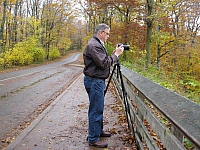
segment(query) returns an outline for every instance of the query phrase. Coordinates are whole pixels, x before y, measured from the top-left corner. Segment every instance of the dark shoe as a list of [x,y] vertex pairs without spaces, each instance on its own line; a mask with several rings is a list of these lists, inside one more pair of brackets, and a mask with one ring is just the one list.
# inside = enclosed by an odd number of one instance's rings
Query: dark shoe
[[109,145],[105,142],[99,140],[95,142],[89,142],[89,146],[92,146],[100,148],[107,148],[108,146]]
[[109,132],[107,132],[103,131],[100,135],[100,137],[111,137],[111,133]]

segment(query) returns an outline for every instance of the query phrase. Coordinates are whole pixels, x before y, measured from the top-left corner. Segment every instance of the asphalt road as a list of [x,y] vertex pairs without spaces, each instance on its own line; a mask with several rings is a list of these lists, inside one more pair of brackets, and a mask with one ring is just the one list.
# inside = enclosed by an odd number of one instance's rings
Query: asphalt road
[[82,72],[83,68],[79,67],[73,67],[73,65],[68,65],[78,59],[81,55],[81,53],[76,53],[64,60],[54,63],[37,67],[6,73],[0,74],[0,140],[0,149],[6,146],[20,133],[45,109],[51,102],[55,100],[57,96],[65,90]]

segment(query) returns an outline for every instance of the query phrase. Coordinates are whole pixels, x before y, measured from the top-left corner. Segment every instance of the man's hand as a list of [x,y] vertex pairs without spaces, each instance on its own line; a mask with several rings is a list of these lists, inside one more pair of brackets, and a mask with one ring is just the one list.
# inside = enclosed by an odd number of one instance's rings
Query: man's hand
[[117,57],[123,53],[124,49],[123,44],[118,47],[118,45],[116,45],[116,50],[115,48],[114,53]]

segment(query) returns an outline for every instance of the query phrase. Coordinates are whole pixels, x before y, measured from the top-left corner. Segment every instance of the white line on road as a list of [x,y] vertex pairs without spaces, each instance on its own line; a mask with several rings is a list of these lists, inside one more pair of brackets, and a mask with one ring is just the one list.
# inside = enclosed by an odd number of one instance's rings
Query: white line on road
[[37,72],[39,71],[35,71],[30,73],[20,75],[18,76],[13,77],[1,80],[0,81],[0,82],[12,79],[25,76],[36,73]]

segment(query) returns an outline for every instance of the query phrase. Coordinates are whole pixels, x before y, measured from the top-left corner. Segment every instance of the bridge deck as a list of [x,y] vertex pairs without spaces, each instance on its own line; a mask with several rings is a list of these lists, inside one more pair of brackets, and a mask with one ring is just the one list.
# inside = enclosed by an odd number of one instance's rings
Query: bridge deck
[[[88,99],[87,94],[84,88],[83,81],[83,74],[78,77],[76,81],[72,83],[70,87],[55,100],[37,119],[16,138],[6,149],[9,150],[13,149],[17,150],[26,149],[74,149],[78,150],[87,149],[97,149],[94,147],[89,146],[86,140],[87,134],[87,119],[88,103]],[[108,131],[109,129],[113,135],[109,138],[101,138],[108,143],[109,149],[117,150],[118,149],[128,149],[126,148],[134,149],[132,144],[128,144],[128,140],[123,140],[130,136],[130,131],[129,133],[124,130],[127,129],[127,123],[119,124],[119,116],[124,112],[118,111],[118,106],[116,98],[110,91],[108,91],[105,98],[104,125],[104,129]]]

